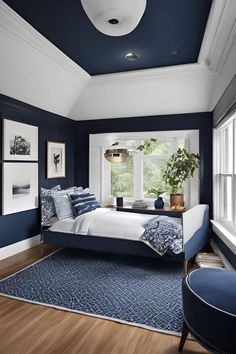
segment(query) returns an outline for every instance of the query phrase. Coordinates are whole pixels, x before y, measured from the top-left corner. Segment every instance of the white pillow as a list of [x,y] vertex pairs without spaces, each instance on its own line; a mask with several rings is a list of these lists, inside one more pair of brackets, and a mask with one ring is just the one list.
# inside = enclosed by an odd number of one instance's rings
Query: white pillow
[[54,191],[52,192],[52,196],[54,203],[56,211],[57,218],[60,220],[74,216],[72,208],[70,198],[69,199],[68,195],[76,193],[79,194],[85,194],[89,193],[89,188],[84,189],[84,191],[82,187],[72,187],[58,191]]
[[73,212],[72,210],[70,201],[67,195],[72,194],[74,193],[75,187],[70,187],[70,188],[59,190],[61,191],[52,191],[51,195],[53,199],[55,207],[57,217],[61,220],[62,219],[73,216]]
[[[73,212],[70,200],[68,196],[68,194],[56,194],[56,193],[52,195],[53,198],[56,211],[57,218],[60,220],[71,217],[73,217]],[[70,193],[71,194],[74,192]]]

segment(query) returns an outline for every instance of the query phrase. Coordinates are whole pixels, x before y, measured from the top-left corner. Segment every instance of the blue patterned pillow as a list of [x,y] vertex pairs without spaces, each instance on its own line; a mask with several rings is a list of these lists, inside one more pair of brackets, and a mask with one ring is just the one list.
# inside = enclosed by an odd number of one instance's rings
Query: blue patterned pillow
[[76,217],[83,214],[91,211],[96,209],[97,208],[101,207],[99,203],[97,202],[95,197],[94,194],[86,193],[81,193],[79,194],[73,194],[69,195],[74,214]]
[[50,220],[56,213],[56,211],[54,203],[52,196],[52,192],[55,191],[59,191],[61,188],[59,184],[51,189],[48,189],[41,187],[41,225],[44,226],[50,226],[51,224]]

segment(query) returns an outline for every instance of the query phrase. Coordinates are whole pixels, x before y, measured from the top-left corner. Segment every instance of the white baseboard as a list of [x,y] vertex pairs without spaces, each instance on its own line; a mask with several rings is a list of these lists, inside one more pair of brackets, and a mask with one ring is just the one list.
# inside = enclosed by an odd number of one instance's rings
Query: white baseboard
[[41,235],[37,235],[35,236],[10,245],[5,247],[0,248],[0,260],[7,258],[25,250],[26,250],[39,244],[40,244],[41,240]]

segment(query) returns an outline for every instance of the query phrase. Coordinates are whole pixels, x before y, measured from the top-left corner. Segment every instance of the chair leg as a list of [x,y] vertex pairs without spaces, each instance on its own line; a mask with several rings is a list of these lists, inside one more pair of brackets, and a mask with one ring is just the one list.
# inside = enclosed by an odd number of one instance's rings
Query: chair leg
[[181,352],[182,352],[185,342],[189,332],[189,330],[184,320],[183,322],[182,331],[182,335],[181,337],[179,346],[178,351]]
[[188,261],[184,261],[183,267],[184,269],[184,275],[187,275],[188,274],[188,270],[189,266]]

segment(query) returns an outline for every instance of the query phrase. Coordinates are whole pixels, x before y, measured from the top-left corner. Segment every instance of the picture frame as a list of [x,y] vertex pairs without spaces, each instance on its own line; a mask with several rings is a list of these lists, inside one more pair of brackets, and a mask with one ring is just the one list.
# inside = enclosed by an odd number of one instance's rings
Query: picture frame
[[2,186],[3,184],[2,193],[2,215],[6,215],[19,212],[38,208],[38,163],[8,162],[4,162],[2,168]]
[[6,119],[3,119],[3,160],[16,161],[38,161],[38,127],[35,126]]
[[66,144],[61,142],[53,141],[47,141],[47,179],[61,178],[65,178],[66,176]]

